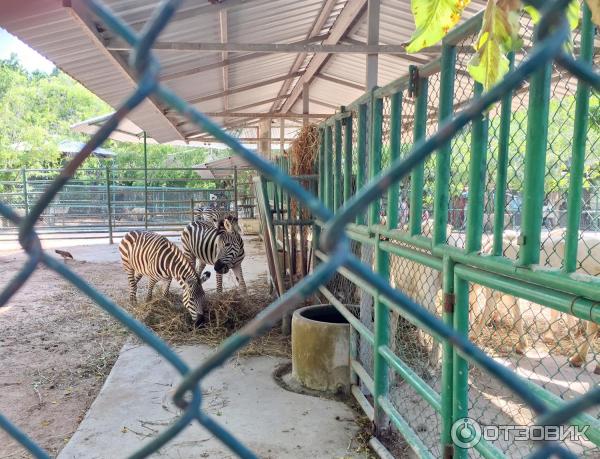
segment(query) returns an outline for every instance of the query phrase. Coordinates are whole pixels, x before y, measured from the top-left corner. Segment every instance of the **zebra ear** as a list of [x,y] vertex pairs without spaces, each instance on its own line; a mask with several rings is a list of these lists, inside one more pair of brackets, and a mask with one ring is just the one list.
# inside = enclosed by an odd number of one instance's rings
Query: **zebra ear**
[[228,232],[232,232],[233,230],[233,226],[230,220],[226,219],[224,220],[223,221],[223,225],[224,229]]

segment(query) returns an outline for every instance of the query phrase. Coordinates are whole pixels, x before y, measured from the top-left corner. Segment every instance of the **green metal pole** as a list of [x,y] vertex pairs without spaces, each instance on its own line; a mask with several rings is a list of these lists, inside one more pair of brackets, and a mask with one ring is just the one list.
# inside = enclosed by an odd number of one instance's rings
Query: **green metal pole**
[[542,221],[542,210],[544,199],[544,185],[548,126],[550,83],[552,69],[550,65],[544,65],[532,75],[530,82],[527,135],[527,141],[524,166],[524,192],[521,235],[519,239],[520,245],[519,264],[523,266],[539,263]]
[[[380,296],[377,292],[374,299],[375,300],[374,323],[374,390],[375,428],[378,433],[385,429],[387,424],[386,417],[381,405],[382,401],[388,398],[389,385],[388,376],[388,366],[387,362],[381,353],[381,347],[388,347],[389,335],[389,310],[381,300]],[[387,279],[389,278],[389,255],[380,248],[380,239],[379,234],[376,234],[375,247],[375,256],[376,270],[378,274]]]
[[333,161],[332,138],[332,130],[331,126],[326,126],[325,131],[325,178],[324,176],[325,184],[325,203],[327,208],[333,211],[333,191],[334,187],[333,182]]
[[352,117],[348,117],[343,119],[344,127],[344,166],[343,164],[344,186],[343,201],[347,202],[352,194],[352,144],[353,126]]
[[108,164],[106,166],[106,180],[107,202],[108,225],[109,239],[109,243],[113,245],[113,234],[112,213],[112,207],[111,190],[110,181],[111,183],[110,168]]
[[25,213],[27,214],[29,213],[28,192],[27,177],[25,168],[21,168],[22,176],[22,184],[23,198]]
[[148,229],[148,173],[147,150],[147,135],[145,130],[143,133],[143,141],[144,163],[144,225],[145,229]]
[[[442,429],[441,440],[443,455],[445,459],[453,457],[453,443],[451,437],[451,430],[453,422],[453,367],[454,349],[448,340],[444,340],[442,344],[443,353],[442,358],[441,397],[441,417]],[[454,326],[454,312],[452,299],[454,294],[454,263],[450,257],[446,256],[443,259],[443,292],[445,300],[442,317],[445,324],[453,328]]]
[[[565,239],[565,256],[563,262],[563,269],[567,272],[575,272],[577,265],[577,252],[579,237],[579,229],[582,205],[582,192],[586,145],[589,117],[589,108],[590,90],[587,84],[579,79],[577,88],[576,99],[574,129],[571,166],[569,171],[570,175],[567,211],[567,229]],[[591,13],[586,3],[583,4],[583,16],[581,32],[581,52],[579,60],[586,63],[591,63],[593,56],[594,27],[591,20]]]
[[[449,141],[439,149],[436,159],[436,174],[434,204],[434,219],[433,246],[445,243],[447,238],[446,229],[448,218],[448,204],[449,196],[451,141]],[[439,122],[440,126],[448,119],[452,116],[453,108],[456,55],[456,50],[453,46],[447,45],[443,45],[441,59],[440,89]]]
[[321,202],[325,204],[325,190],[324,186],[325,184],[324,180],[325,174],[325,164],[324,160],[325,154],[325,134],[324,129],[319,129],[320,142],[318,156],[318,180],[319,178],[318,187],[318,195]]
[[[391,101],[390,114],[390,162],[392,163],[400,157],[400,149],[401,143],[400,134],[401,130],[402,96],[402,92],[396,92],[390,97]],[[397,228],[398,223],[399,183],[389,187],[387,202],[387,229]]]
[[[468,416],[468,362],[456,352],[454,352],[453,365],[453,381],[452,385],[453,393],[453,410],[452,423],[456,422],[457,420]],[[468,337],[469,293],[469,289],[468,282],[462,279],[455,273],[454,280],[455,294],[454,319],[454,325],[456,332]],[[455,446],[454,451],[453,459],[468,457],[468,450]]]
[[[412,170],[411,177],[410,202],[409,222],[410,234],[415,235],[421,234],[424,180],[424,165],[422,162]],[[419,86],[417,98],[415,102],[415,116],[413,132],[414,144],[425,138],[426,132],[427,115],[428,81],[426,78],[420,78],[418,84]]]
[[[486,115],[482,114],[472,121],[471,150],[469,169],[469,183],[467,212],[466,247],[467,252],[479,252],[481,248],[481,243],[483,228],[483,221],[486,166],[486,156],[488,141],[488,120]],[[483,88],[481,84],[475,82],[475,97],[479,97],[483,93]]]
[[[503,243],[504,221],[505,202],[507,183],[507,176],[510,136],[510,127],[511,121],[513,92],[509,90],[501,100],[500,129],[499,134],[498,155],[496,177],[494,202],[493,249],[492,254],[496,256],[501,256],[503,252]],[[508,54],[510,71],[514,66],[514,52]]]
[[234,210],[236,217],[238,214],[238,175],[237,166],[234,166],[233,180],[234,184]]
[[192,223],[194,220],[194,200],[193,195],[190,199],[190,216]]
[[[370,137],[371,140],[370,145],[369,178],[373,179],[381,170],[382,132],[383,108],[383,99],[372,96],[371,101],[372,111]],[[380,220],[379,216],[380,210],[380,200],[376,199],[369,205],[368,220],[369,225],[378,224]]]
[[[357,145],[357,160],[358,164],[357,171],[357,182],[356,187],[357,193],[364,186],[366,179],[366,147],[367,125],[367,104],[360,104],[358,108],[358,122]],[[363,225],[367,222],[363,215],[358,215],[355,222],[360,225]]]
[[342,204],[342,172],[342,120],[335,120],[335,163],[334,178],[334,209],[339,209]]

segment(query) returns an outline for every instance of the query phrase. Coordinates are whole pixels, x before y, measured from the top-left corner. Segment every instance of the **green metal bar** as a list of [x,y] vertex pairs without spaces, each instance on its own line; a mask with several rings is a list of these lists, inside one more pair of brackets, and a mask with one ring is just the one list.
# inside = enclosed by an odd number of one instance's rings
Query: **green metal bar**
[[[449,340],[443,340],[442,345],[442,353],[441,398],[441,443],[444,458],[452,457],[454,448],[453,442],[451,436],[451,431],[453,423],[453,371],[454,349]],[[444,257],[443,262],[443,289],[444,299],[454,294],[454,264],[449,257]],[[445,324],[451,327],[454,326],[454,309],[443,307],[442,318]]]
[[27,179],[27,173],[25,168],[21,168],[22,178],[22,189],[25,214],[29,214],[28,190]]
[[353,114],[349,117],[344,119],[344,169],[343,173],[344,177],[344,188],[343,199],[345,203],[348,200],[352,194],[352,147],[353,125]]
[[[495,186],[494,207],[493,240],[493,247],[492,254],[496,256],[502,255],[503,251],[503,244],[504,220],[505,202],[507,183],[507,175],[509,154],[510,136],[510,128],[512,112],[512,107],[513,91],[508,91],[501,101],[500,128],[499,132],[498,155]],[[514,68],[514,51],[508,54],[510,71]]]
[[[390,164],[400,157],[401,138],[400,140],[402,104],[402,92],[397,92],[390,97],[391,101],[390,116]],[[400,187],[398,183],[389,187],[387,199],[387,216],[386,223],[389,230],[398,226],[398,211],[399,195]]]
[[[455,351],[453,353],[453,376],[452,387],[453,391],[452,402],[452,424],[459,419],[468,417],[468,362]],[[454,314],[454,327],[457,332],[462,334],[468,337],[469,321],[469,285],[466,281],[457,276],[455,271],[454,280],[455,297]],[[459,447],[455,445],[454,450],[453,458],[468,458],[468,450]]]
[[544,187],[548,126],[550,83],[552,69],[550,65],[544,65],[532,75],[530,84],[528,114],[527,139],[524,168],[523,216],[520,241],[519,263],[524,266],[538,263],[540,250],[542,221],[542,210],[545,193]]
[[[383,100],[380,98],[372,98],[371,105],[370,139],[369,178],[374,179],[381,170],[382,133],[383,109]],[[369,205],[368,216],[368,223],[371,225],[379,223],[380,219],[379,215],[380,211],[380,200],[376,199]]]
[[106,166],[106,181],[107,203],[108,226],[109,238],[109,243],[113,245],[113,232],[112,213],[112,209],[111,186],[111,180],[110,167],[108,163]]
[[320,139],[318,155],[318,165],[317,165],[319,177],[318,180],[318,196],[321,202],[325,204],[325,184],[324,180],[325,174],[325,163],[324,159],[325,151],[325,136],[324,129],[319,129],[319,133]]
[[[582,192],[587,136],[589,120],[589,108],[590,90],[587,84],[579,80],[577,85],[572,153],[572,159],[569,171],[570,176],[568,196],[567,215],[567,229],[565,237],[565,254],[563,262],[563,268],[565,272],[574,272],[577,267],[577,254],[582,203]],[[583,17],[581,31],[581,41],[580,62],[592,63],[594,48],[594,27],[592,23],[590,10],[584,1],[583,10]]]
[[355,359],[351,359],[350,364],[352,370],[358,375],[360,379],[371,395],[374,393],[374,381],[367,372],[365,368]]
[[234,166],[234,172],[233,176],[234,184],[234,210],[236,215],[238,215],[238,175],[237,166]]
[[[469,169],[469,190],[467,212],[466,247],[466,252],[479,252],[481,248],[481,243],[483,228],[484,198],[485,189],[486,165],[486,155],[488,143],[488,120],[487,115],[483,114],[473,120],[471,134],[471,151]],[[474,88],[475,97],[481,96],[483,90],[482,84],[476,83]]]
[[144,165],[144,223],[145,229],[148,229],[148,171],[147,148],[147,135],[146,131],[143,131],[143,143]]
[[[358,164],[357,171],[357,181],[356,188],[357,192],[362,189],[366,181],[366,147],[367,125],[367,104],[360,104],[358,107],[358,122],[357,145],[357,160]],[[367,222],[362,214],[356,217],[356,224],[364,224]]]
[[325,178],[324,176],[325,184],[325,203],[326,207],[332,210],[334,209],[333,194],[334,187],[333,180],[333,161],[332,138],[332,129],[329,125],[325,129]]
[[342,120],[335,120],[335,141],[334,184],[334,193],[333,197],[334,201],[334,209],[339,209],[342,204],[343,181],[342,176]]
[[[374,296],[374,328],[375,332],[374,355],[374,391],[375,427],[379,433],[385,428],[386,420],[382,409],[379,403],[380,398],[387,398],[389,394],[388,366],[386,361],[379,351],[382,346],[388,346],[389,338],[389,310],[381,301],[379,293]],[[380,249],[380,239],[377,234],[375,248],[375,258],[376,270],[380,276],[389,279],[389,255]]]
[[[438,151],[436,158],[436,174],[434,204],[434,219],[433,242],[434,246],[445,242],[447,237],[446,230],[448,215],[450,172],[451,141],[447,141]],[[456,50],[453,46],[443,45],[441,60],[440,89],[439,118],[439,127],[452,116],[453,108],[456,55]]]
[[[424,179],[424,163],[421,163],[412,170],[411,177],[410,202],[409,219],[409,235],[421,235],[423,201]],[[428,90],[428,78],[420,78],[418,84],[418,94],[415,103],[415,115],[413,133],[414,145],[426,137]]]

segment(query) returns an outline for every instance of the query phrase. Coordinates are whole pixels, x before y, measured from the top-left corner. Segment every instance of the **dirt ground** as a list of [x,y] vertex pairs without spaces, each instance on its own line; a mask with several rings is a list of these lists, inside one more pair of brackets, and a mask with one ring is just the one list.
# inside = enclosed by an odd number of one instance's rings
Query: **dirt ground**
[[[51,454],[56,455],[76,429],[109,373],[128,334],[123,328],[80,292],[49,269],[39,267],[28,281],[0,312],[0,412],[29,435]],[[125,306],[127,299],[127,281],[121,267],[116,244],[108,246],[104,240],[63,240],[44,240],[43,247],[53,254],[56,248],[69,250],[75,260],[68,260],[68,266],[117,303]],[[14,243],[3,242],[0,246],[0,290],[23,264],[25,256]],[[28,457],[21,447],[0,430],[0,458]],[[255,265],[261,254],[261,243],[255,239],[246,241],[247,258],[243,265]],[[138,293],[139,298],[145,290],[145,283],[142,279]],[[225,277],[225,288],[232,281]]]

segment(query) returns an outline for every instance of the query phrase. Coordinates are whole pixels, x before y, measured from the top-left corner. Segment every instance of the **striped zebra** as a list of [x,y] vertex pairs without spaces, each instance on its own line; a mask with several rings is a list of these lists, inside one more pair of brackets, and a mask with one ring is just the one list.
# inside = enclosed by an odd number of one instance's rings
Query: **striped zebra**
[[231,230],[241,234],[241,229],[238,223],[238,216],[236,212],[214,209],[209,207],[204,207],[198,206],[193,211],[193,221],[199,221],[209,223],[217,228],[221,227],[224,228],[223,223],[224,220],[228,220],[231,224]]
[[217,276],[217,292],[222,293],[222,275],[226,273],[231,269],[234,273],[242,292],[246,294],[246,287],[242,271],[241,264],[245,256],[243,238],[231,228],[232,224],[229,220],[225,219],[222,227],[216,228],[209,223],[197,221],[188,224],[181,236],[184,254],[194,267],[197,259],[200,264],[199,273],[203,270],[207,264],[213,265]]
[[203,307],[205,295],[202,285],[204,281],[210,277],[210,272],[206,272],[200,277],[179,248],[165,237],[155,233],[143,231],[131,231],[124,236],[119,245],[123,267],[128,276],[130,291],[130,300],[132,304],[136,303],[137,284],[144,274],[149,278],[148,290],[146,301],[151,299],[154,286],[160,279],[169,281],[164,289],[167,294],[172,279],[178,281],[183,289],[183,303],[196,325],[202,322],[204,312]]

